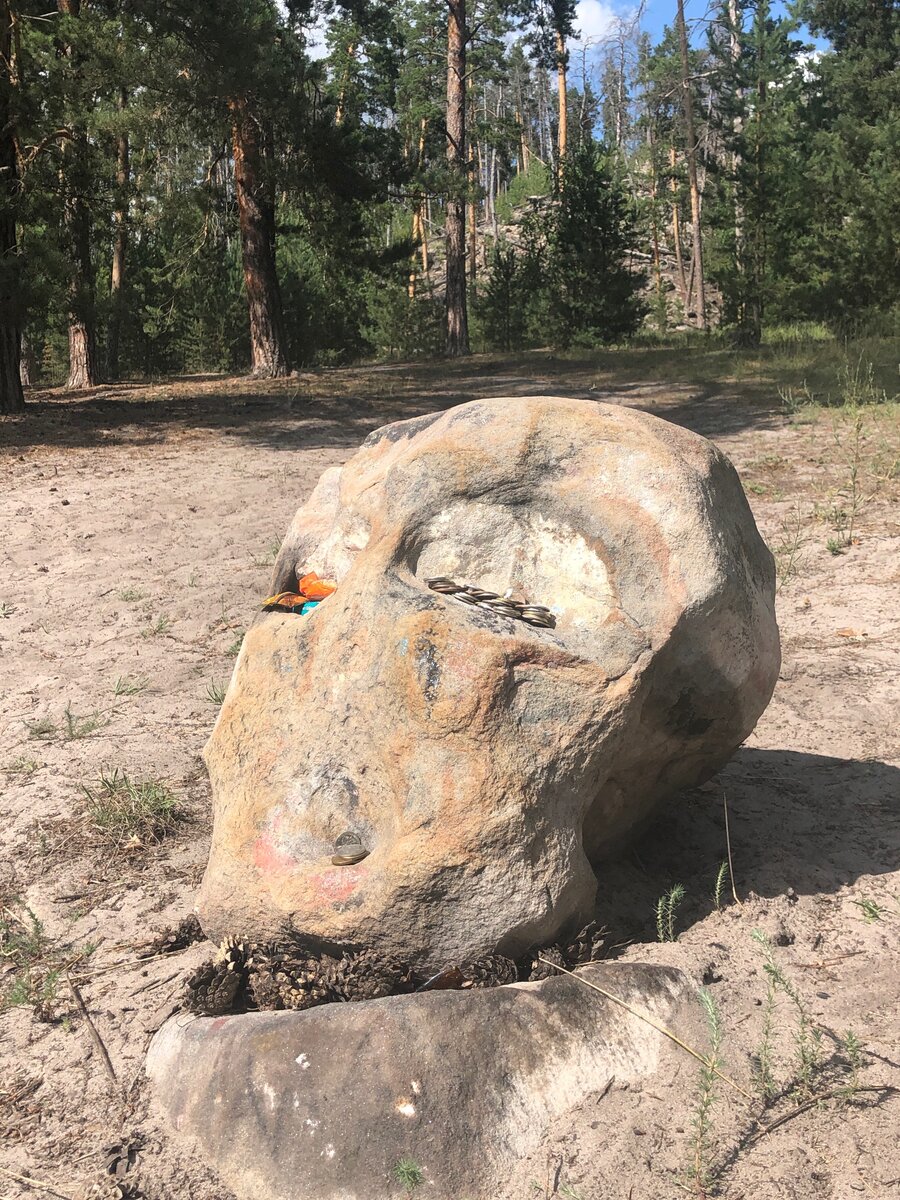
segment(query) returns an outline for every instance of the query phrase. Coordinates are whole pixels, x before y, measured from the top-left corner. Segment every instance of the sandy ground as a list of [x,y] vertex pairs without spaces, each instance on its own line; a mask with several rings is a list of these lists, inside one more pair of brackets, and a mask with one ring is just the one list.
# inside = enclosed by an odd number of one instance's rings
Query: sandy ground
[[[199,944],[175,956],[140,959],[140,944],[189,912],[208,849],[210,803],[199,753],[215,719],[217,686],[227,682],[240,636],[265,590],[280,535],[324,468],[345,459],[372,427],[481,395],[541,392],[621,399],[711,435],[735,461],[779,568],[784,665],[776,696],[756,731],[718,779],[680,800],[627,856],[601,873],[599,911],[624,957],[677,963],[707,985],[722,1017],[726,1070],[752,1092],[753,1058],[763,1044],[768,976],[754,930],[763,931],[799,1005],[781,990],[772,1019],[776,1082],[790,1093],[767,1108],[719,1084],[697,1178],[696,1122],[701,1091],[696,1079],[677,1097],[615,1090],[556,1129],[511,1185],[511,1196],[557,1194],[583,1200],[714,1195],[759,1200],[900,1196],[900,856],[900,642],[897,418],[888,410],[865,412],[857,435],[852,416],[822,412],[791,421],[727,383],[715,388],[616,380],[598,365],[530,358],[516,362],[478,359],[461,367],[388,367],[307,374],[275,386],[212,378],[78,394],[38,393],[29,416],[0,423],[0,909],[0,945],[0,1196],[79,1195],[117,1159],[130,1184],[150,1200],[228,1200],[228,1189],[173,1140],[154,1112],[140,1068],[148,1039],[171,1007],[180,976],[210,949]],[[91,825],[83,790],[115,770],[169,785],[183,818],[161,843],[115,845]],[[657,941],[654,911],[658,897],[678,883],[686,890],[674,919],[677,942]],[[114,1084],[68,989],[66,971],[76,982],[110,1056]],[[727,883],[715,904],[715,879],[726,851],[723,794],[730,817],[737,904]],[[802,1007],[815,1045],[805,1077],[796,1064]],[[801,1107],[810,1096],[847,1089],[851,1082],[869,1089]],[[853,541],[838,554],[826,545],[845,536],[853,513]]]

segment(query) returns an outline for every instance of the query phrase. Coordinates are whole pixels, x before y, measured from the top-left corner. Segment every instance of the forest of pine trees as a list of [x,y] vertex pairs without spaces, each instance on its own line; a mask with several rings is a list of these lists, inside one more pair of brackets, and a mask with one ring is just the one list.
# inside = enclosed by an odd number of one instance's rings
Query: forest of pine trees
[[[801,0],[786,12],[764,0],[714,0],[700,23],[673,0],[670,25],[654,45],[636,17],[619,20],[600,44],[579,44],[574,0],[301,0],[54,0],[0,0],[0,411],[20,411],[27,386],[42,382],[80,388],[117,378],[210,370],[250,370],[259,377],[283,376],[300,364],[342,362],[373,355],[464,355],[475,349],[623,342],[642,326],[727,330],[740,344],[757,345],[767,324],[814,319],[834,327],[896,319],[900,300],[900,10],[894,0]],[[324,28],[325,53],[310,51]]]

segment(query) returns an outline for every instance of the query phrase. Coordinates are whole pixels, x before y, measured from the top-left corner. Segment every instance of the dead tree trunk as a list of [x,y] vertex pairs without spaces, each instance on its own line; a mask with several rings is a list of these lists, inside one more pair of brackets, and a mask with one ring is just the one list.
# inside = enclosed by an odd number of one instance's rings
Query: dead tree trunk
[[261,378],[275,378],[289,374],[281,300],[276,268],[274,188],[266,170],[264,143],[261,129],[244,96],[230,101],[236,198],[238,209],[244,279],[249,315],[252,375]]
[[701,218],[696,156],[696,140],[694,127],[689,55],[684,12],[684,0],[677,0],[677,23],[682,73],[682,99],[685,128],[686,154],[688,166],[692,223],[692,270],[697,298],[696,311],[698,329],[707,329],[705,286],[703,263]]
[[558,95],[558,169],[560,181],[562,181],[563,169],[567,146],[568,107],[567,102],[567,55],[565,39],[561,31],[556,31],[556,40]]
[[446,267],[447,355],[453,357],[468,355],[470,351],[467,314],[466,281],[466,206],[465,199],[467,176],[465,157],[466,143],[466,98],[465,91],[467,27],[466,20],[466,0],[449,0],[447,67],[447,107],[446,116],[447,150],[450,184],[446,207]]
[[684,313],[686,318],[690,302],[684,266],[682,248],[681,225],[677,190],[677,182],[675,177],[676,151],[674,145],[670,147],[670,190],[672,194],[671,208],[674,252],[676,262],[677,282]]
[[[117,138],[116,195],[116,204],[113,214],[114,240],[110,284],[110,313],[107,337],[107,372],[110,380],[119,379],[119,355],[122,319],[124,308],[124,283],[128,237],[128,191],[130,178],[129,139],[126,130],[120,130]],[[117,101],[120,114],[126,110],[128,98],[127,91],[122,87]]]
[[20,299],[21,293],[21,262],[18,248],[16,222],[16,206],[18,195],[18,180],[16,147],[11,102],[15,68],[12,50],[12,15],[7,0],[0,0],[0,114],[0,413],[23,412],[25,404],[20,373],[21,323]]

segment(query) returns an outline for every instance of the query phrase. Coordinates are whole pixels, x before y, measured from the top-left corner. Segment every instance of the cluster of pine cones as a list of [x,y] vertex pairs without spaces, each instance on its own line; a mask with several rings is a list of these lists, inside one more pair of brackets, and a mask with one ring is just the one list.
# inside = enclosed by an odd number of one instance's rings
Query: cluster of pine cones
[[570,969],[600,958],[606,931],[591,923],[566,945],[553,945],[530,954],[518,962],[495,953],[459,966],[452,966],[423,982],[416,979],[409,965],[370,949],[346,954],[339,958],[324,954],[313,955],[293,944],[257,946],[234,938],[226,938],[214,959],[202,964],[186,979],[184,1001],[186,1009],[197,1014],[215,1016],[249,1010],[305,1009],[328,1003],[368,1000],[420,990],[493,987],[518,981],[541,980],[557,973],[547,962]]

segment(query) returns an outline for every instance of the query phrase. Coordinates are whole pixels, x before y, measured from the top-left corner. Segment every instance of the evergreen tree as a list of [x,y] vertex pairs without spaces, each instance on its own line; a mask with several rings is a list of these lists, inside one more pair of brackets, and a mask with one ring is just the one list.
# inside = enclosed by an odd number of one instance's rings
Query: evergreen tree
[[572,154],[566,170],[565,186],[557,198],[528,220],[526,232],[529,279],[524,286],[522,295],[532,297],[531,333],[539,342],[548,337],[556,346],[565,347],[582,338],[595,343],[622,340],[635,332],[646,310],[641,295],[643,275],[628,262],[635,243],[634,214],[614,158],[604,147],[584,140]]

